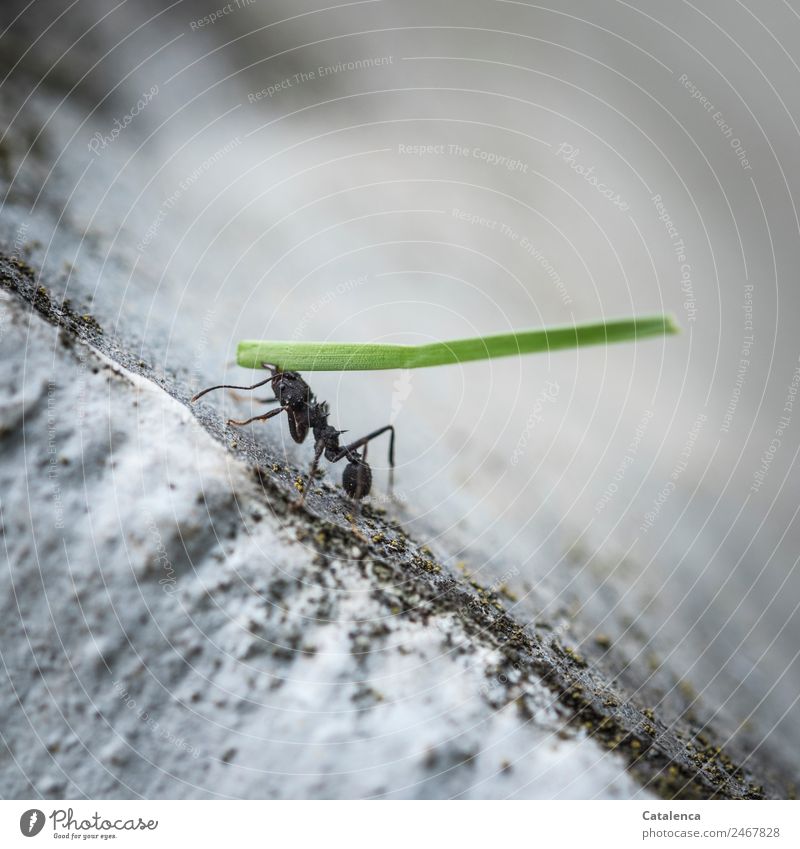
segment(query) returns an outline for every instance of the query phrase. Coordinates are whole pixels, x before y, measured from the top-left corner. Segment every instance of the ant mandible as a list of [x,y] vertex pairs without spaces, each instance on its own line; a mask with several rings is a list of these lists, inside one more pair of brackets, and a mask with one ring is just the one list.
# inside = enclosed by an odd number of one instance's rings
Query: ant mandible
[[[192,404],[208,392],[225,388],[251,391],[271,382],[274,398],[263,399],[265,403],[278,403],[279,408],[243,421],[228,419],[228,425],[243,426],[256,421],[265,421],[286,411],[288,417],[290,434],[296,443],[304,443],[309,431],[313,432],[315,442],[313,459],[307,485],[303,487],[301,498],[302,503],[323,454],[328,461],[335,463],[347,457],[348,463],[343,473],[342,484],[349,497],[358,502],[369,494],[372,482],[371,468],[366,461],[368,443],[387,431],[391,433],[389,445],[390,492],[393,480],[395,428],[390,424],[378,429],[344,446],[340,445],[340,435],[346,432],[335,428],[328,423],[329,409],[327,402],[317,402],[311,389],[298,372],[282,371],[278,366],[262,363],[263,367],[271,372],[269,377],[251,386],[220,385],[206,388],[191,398]],[[359,455],[358,448],[364,448]]]

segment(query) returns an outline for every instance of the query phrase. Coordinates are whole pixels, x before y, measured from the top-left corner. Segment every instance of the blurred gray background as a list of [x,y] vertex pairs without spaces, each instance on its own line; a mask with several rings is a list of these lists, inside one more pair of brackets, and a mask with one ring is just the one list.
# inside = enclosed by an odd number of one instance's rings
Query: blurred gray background
[[[800,110],[800,5],[795,2],[512,2],[371,0],[327,6],[318,2],[232,2],[224,12],[208,3],[3,4],[3,145],[25,143],[25,157],[3,155],[3,242],[9,250],[33,243],[31,257],[75,297],[75,268],[93,284],[85,294],[103,324],[139,339],[165,363],[189,371],[194,385],[251,379],[232,363],[238,338],[419,342],[634,314],[672,312],[683,333],[663,340],[414,372],[324,373],[309,378],[316,392],[332,404],[334,422],[357,435],[392,420],[398,429],[397,513],[411,530],[490,583],[503,577],[519,598],[514,611],[527,622],[545,614],[584,639],[601,634],[623,648],[605,660],[631,689],[658,687],[665,709],[716,720],[745,755],[761,748],[793,764],[800,736],[798,510],[800,233],[797,158]],[[268,424],[259,436],[307,459],[310,447],[294,448],[284,427]],[[370,449],[380,495],[385,485],[384,446]],[[250,404],[219,398],[226,412],[246,413]]]

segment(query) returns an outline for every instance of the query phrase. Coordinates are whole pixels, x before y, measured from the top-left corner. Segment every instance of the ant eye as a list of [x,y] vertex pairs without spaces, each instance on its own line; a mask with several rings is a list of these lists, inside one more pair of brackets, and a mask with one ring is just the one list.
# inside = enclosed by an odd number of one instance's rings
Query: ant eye
[[372,479],[371,470],[368,464],[361,461],[357,462],[351,462],[346,467],[343,473],[342,483],[345,490],[350,497],[355,500],[360,500],[370,493]]

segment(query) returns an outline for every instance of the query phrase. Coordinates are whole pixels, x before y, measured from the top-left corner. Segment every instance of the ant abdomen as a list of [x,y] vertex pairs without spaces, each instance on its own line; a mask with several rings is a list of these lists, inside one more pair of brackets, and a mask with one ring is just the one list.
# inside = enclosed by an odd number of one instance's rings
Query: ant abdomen
[[360,500],[367,496],[371,490],[372,478],[370,466],[359,459],[358,461],[350,461],[344,470],[342,480],[342,485],[349,497],[355,500]]

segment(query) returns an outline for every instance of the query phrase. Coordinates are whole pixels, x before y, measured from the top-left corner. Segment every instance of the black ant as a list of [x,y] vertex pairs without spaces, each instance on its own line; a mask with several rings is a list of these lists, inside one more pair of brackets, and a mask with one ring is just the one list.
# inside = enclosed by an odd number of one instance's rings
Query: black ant
[[[390,492],[393,480],[395,431],[391,423],[347,445],[340,445],[340,435],[346,432],[335,428],[328,423],[329,409],[327,402],[317,402],[311,389],[298,372],[283,371],[278,367],[265,363],[263,367],[271,372],[269,377],[251,386],[220,385],[207,388],[192,397],[192,403],[213,390],[228,388],[250,391],[270,383],[274,394],[273,398],[262,399],[264,403],[279,403],[279,408],[243,421],[228,419],[228,425],[243,426],[256,421],[265,421],[285,411],[288,416],[290,433],[295,443],[303,443],[311,429],[315,440],[314,455],[307,486],[303,487],[301,501],[305,499],[306,490],[313,480],[320,460],[323,454],[328,461],[334,463],[347,457],[348,463],[343,473],[342,484],[349,497],[358,502],[369,494],[372,482],[372,472],[366,460],[368,442],[388,431],[391,433],[389,446]],[[358,449],[363,447],[363,451],[359,454]]]

